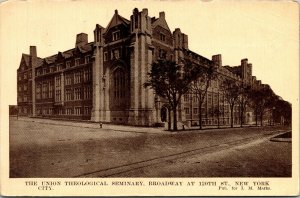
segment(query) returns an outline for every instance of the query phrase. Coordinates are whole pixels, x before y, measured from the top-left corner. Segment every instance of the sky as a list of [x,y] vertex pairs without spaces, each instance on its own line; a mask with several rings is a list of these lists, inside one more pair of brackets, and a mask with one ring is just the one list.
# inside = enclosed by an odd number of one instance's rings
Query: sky
[[237,1],[225,0],[214,1],[206,0],[191,0],[187,1],[181,0],[148,1],[142,0],[123,1],[79,0],[68,1],[60,0],[49,1],[43,0],[38,1],[29,0],[25,1],[9,1],[1,3],[0,10],[0,47],[1,103],[6,105],[11,104],[16,104],[17,96],[16,71],[20,63],[22,53],[29,54],[29,45],[37,45],[37,53],[39,57],[43,58],[75,47],[76,34],[83,32],[88,34],[89,42],[93,41],[93,31],[97,23],[104,27],[107,26],[116,8],[121,16],[129,19],[134,8],[142,9],[147,7],[150,17],[158,17],[160,10],[165,12],[167,22],[172,32],[176,27],[189,36],[189,49],[209,59],[216,54],[222,54],[222,65],[239,66],[241,59],[248,58],[248,62],[253,64],[253,75],[265,84],[269,84],[275,93],[291,103],[298,103],[299,89],[299,11],[298,4],[293,1],[253,1],[241,0]]

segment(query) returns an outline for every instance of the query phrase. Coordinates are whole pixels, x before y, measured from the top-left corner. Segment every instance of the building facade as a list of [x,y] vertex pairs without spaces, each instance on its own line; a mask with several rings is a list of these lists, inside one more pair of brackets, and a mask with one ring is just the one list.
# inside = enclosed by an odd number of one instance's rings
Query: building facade
[[[257,87],[262,85],[252,75],[252,66],[247,59],[241,60],[241,65],[235,67],[223,66],[221,55],[214,55],[211,60],[200,55],[188,49],[188,36],[177,27],[172,33],[167,24],[164,12],[160,12],[158,18],[148,16],[148,10],[143,8],[142,12],[135,8],[129,20],[119,15],[117,9],[106,28],[97,24],[94,31],[94,37],[92,42],[88,42],[88,35],[82,32],[76,36],[75,48],[44,58],[37,57],[37,48],[31,45],[29,54],[22,54],[20,65],[17,71],[17,79],[18,105],[19,115],[55,118],[89,120],[96,122],[123,124],[145,126],[151,126],[163,123],[169,120],[170,115],[164,100],[155,95],[153,90],[144,86],[151,68],[151,64],[159,59],[165,59],[179,62],[187,59],[201,66],[215,64],[218,68],[218,75],[247,83]],[[209,88],[202,110],[203,117],[202,121],[203,125],[229,124],[230,109],[221,92],[218,80],[214,80]],[[191,125],[199,125],[198,116],[199,111],[196,97],[189,93],[183,96],[178,112],[178,119],[180,124]],[[239,108],[237,105],[234,110],[234,123],[239,124]],[[253,122],[252,114],[249,110],[244,117],[247,123]],[[221,115],[216,116],[214,108],[221,110]]]

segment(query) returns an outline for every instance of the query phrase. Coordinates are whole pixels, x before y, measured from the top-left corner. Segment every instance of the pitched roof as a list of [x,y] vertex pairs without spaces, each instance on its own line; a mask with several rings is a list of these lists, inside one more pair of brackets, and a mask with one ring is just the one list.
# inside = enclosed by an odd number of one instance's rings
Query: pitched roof
[[127,26],[130,24],[130,21],[123,17],[119,15],[117,10],[115,10],[115,13],[107,26],[105,30],[105,32],[109,30],[111,28],[118,25],[123,24]]
[[[74,52],[77,48],[73,48],[63,52],[58,52],[57,54],[50,56],[46,57],[43,59],[38,57],[38,60],[37,67],[42,66],[45,61],[46,64],[50,64],[55,63],[56,59],[57,61],[58,54],[60,54],[65,58],[69,58],[73,56],[74,54]],[[83,46],[78,47],[79,50],[81,53],[85,53],[93,50],[93,46],[94,42],[91,42]]]
[[155,19],[155,18],[151,20],[152,22],[152,26],[153,28],[159,25],[160,26],[169,31],[170,32],[171,32],[170,28],[169,28],[167,23],[165,19],[165,18],[160,17],[160,18]]
[[30,55],[26,54],[24,54],[23,52],[22,57],[24,60],[26,65],[29,66],[30,60]]

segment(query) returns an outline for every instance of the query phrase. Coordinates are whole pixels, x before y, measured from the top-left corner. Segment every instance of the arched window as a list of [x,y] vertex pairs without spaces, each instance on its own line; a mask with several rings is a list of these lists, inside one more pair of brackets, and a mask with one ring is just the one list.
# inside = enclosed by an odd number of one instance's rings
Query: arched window
[[124,71],[119,68],[114,72],[114,99],[118,101],[120,101],[125,98],[125,92],[126,88],[125,86],[126,84],[125,75]]

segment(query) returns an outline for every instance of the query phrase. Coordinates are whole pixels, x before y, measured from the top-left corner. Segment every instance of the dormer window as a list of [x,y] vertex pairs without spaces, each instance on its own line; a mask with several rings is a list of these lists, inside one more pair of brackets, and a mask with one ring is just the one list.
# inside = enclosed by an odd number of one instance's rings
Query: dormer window
[[58,69],[56,70],[61,71],[63,69],[62,66],[62,64],[58,64],[57,67]]
[[67,61],[66,64],[66,68],[69,68],[71,66],[71,62],[69,61]]
[[47,72],[47,68],[44,68],[43,70],[43,74],[46,74]]
[[90,56],[85,56],[85,64],[89,63],[90,61]]
[[120,53],[119,49],[116,49],[112,51],[112,59],[119,59],[120,57]]
[[115,41],[120,39],[120,31],[119,30],[112,33],[112,41]]
[[79,66],[80,64],[80,59],[78,58],[76,59],[75,60],[75,66]]
[[107,61],[108,59],[108,52],[104,52],[104,61]]
[[165,35],[162,33],[160,33],[160,40],[164,42],[165,42]]
[[159,51],[159,58],[164,59],[166,59],[166,51],[161,49]]

